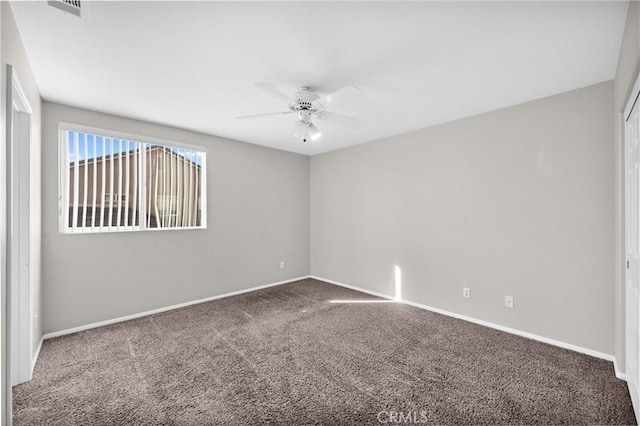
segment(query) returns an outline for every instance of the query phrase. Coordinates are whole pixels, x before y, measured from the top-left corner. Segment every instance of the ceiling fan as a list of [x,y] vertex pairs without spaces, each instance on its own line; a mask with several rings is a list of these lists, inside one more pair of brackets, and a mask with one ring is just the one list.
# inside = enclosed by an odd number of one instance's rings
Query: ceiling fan
[[250,119],[269,116],[292,114],[296,114],[297,119],[294,125],[293,134],[293,138],[300,139],[304,142],[317,140],[322,134],[320,130],[312,121],[314,117],[320,120],[324,120],[354,128],[359,127],[362,121],[358,118],[328,111],[322,102],[329,103],[338,93],[348,89],[353,89],[361,91],[358,87],[352,85],[343,87],[335,91],[322,96],[309,87],[305,86],[298,88],[294,95],[290,96],[272,84],[263,82],[259,82],[255,84],[266,92],[282,101],[286,102],[288,111],[275,112],[260,114],[238,117],[240,119]]

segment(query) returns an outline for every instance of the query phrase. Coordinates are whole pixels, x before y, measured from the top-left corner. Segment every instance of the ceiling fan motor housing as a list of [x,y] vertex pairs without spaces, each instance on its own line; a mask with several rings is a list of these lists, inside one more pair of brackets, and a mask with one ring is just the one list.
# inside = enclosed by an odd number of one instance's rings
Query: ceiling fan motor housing
[[297,98],[295,103],[290,104],[289,109],[298,113],[298,120],[307,125],[311,123],[312,114],[319,111],[318,105],[313,104],[321,97],[315,93],[308,87],[304,86],[297,89]]
[[320,99],[319,95],[311,91],[309,87],[304,86],[297,89],[297,102],[300,104],[306,104],[310,107],[313,102]]

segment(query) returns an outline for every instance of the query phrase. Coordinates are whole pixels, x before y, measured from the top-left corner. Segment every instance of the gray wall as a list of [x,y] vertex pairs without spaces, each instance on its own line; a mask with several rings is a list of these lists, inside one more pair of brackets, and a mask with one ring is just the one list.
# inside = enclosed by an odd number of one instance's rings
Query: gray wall
[[[225,139],[51,103],[43,101],[43,238],[44,310],[45,332],[57,331],[238,290],[307,275],[309,270],[309,157]],[[58,233],[57,178],[58,121],[62,121],[203,146],[208,149],[207,192],[208,205],[207,214],[208,229],[72,235]],[[286,261],[286,269],[280,270],[280,261]]]
[[[6,93],[7,67],[8,63],[13,66],[32,108],[31,147],[30,197],[31,207],[31,245],[32,253],[30,261],[31,269],[32,305],[33,315],[37,315],[41,320],[41,283],[40,256],[41,170],[40,134],[41,106],[40,95],[19,33],[10,6],[8,2],[1,2],[1,22],[0,26],[1,38],[1,56],[0,109],[1,113],[0,146],[0,168],[3,172],[0,178],[0,223],[6,223],[6,107],[7,91]],[[2,285],[2,300],[6,302],[5,294],[6,290],[6,241],[5,226],[0,226],[1,231],[0,240],[1,261],[0,270],[0,277]],[[2,374],[3,380],[7,380],[8,376],[5,370],[5,345],[6,306],[3,306],[2,331]],[[42,335],[41,322],[34,321],[32,332],[32,354],[36,349]],[[3,413],[9,414],[10,410],[6,410],[5,388],[3,383],[2,391]]]
[[622,114],[640,69],[640,3],[632,1],[629,5],[624,33],[616,72],[614,88],[615,100],[614,120],[615,124],[615,205],[616,209],[615,222],[616,241],[614,270],[615,274],[615,335],[616,341],[615,352],[618,369],[625,372],[625,305],[624,294],[625,260],[624,225],[624,139],[623,123]]
[[[394,266],[401,267],[404,299],[611,354],[614,350],[614,288],[613,284],[614,210],[613,82],[605,83],[468,118],[313,157],[311,161],[311,274],[390,295],[394,295]],[[505,294],[514,295],[515,309],[504,308]],[[471,287],[471,299],[462,298],[462,287]]]

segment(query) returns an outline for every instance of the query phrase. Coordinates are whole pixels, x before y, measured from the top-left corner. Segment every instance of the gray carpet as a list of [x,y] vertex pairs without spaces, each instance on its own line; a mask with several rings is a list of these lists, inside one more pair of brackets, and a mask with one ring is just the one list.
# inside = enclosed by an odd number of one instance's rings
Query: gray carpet
[[612,363],[397,303],[329,303],[335,299],[381,301],[371,296],[314,280],[306,280],[44,341],[32,382],[14,387],[14,420],[16,425],[122,425],[367,424],[420,422],[434,424],[636,424],[625,382],[615,379]]

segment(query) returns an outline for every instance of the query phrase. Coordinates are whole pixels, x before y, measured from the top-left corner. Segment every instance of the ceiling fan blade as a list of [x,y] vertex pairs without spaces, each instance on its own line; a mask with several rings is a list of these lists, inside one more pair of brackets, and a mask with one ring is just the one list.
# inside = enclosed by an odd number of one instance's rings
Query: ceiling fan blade
[[237,117],[239,119],[247,119],[263,117],[270,116],[281,115],[290,114],[294,112],[292,111],[284,111],[282,112],[277,112],[258,114],[245,116]]
[[327,104],[331,104],[335,99],[346,95],[349,93],[357,94],[357,95],[361,96],[364,94],[363,90],[359,87],[355,85],[348,85],[339,88],[329,93],[325,94],[322,98]]
[[318,119],[324,120],[345,126],[353,128],[359,128],[362,124],[362,119],[354,117],[347,115],[325,111],[320,111],[317,115]]
[[288,103],[294,103],[295,101],[288,95],[286,93],[275,86],[269,83],[263,82],[258,82],[254,84],[261,88],[266,92],[271,95],[279,99]]

